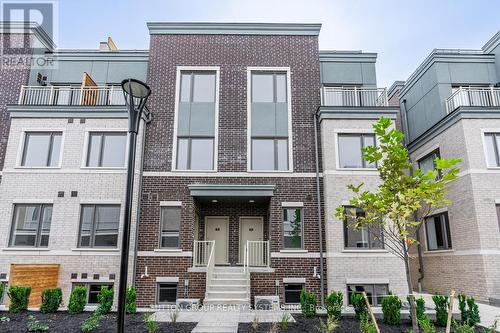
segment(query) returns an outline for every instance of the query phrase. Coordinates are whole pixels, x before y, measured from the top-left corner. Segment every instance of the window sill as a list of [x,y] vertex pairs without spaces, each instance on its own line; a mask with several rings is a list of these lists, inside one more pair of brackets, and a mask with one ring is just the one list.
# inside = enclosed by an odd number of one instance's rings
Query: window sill
[[281,253],[308,253],[308,250],[300,249],[294,250],[296,249],[284,249],[279,251]]
[[125,167],[90,167],[82,166],[81,169],[88,170],[108,170],[121,171],[125,171],[128,169]]
[[35,252],[44,251],[48,251],[52,250],[49,248],[45,248],[27,247],[9,247],[7,248],[2,248],[2,251],[31,251]]
[[286,173],[293,173],[293,170],[255,170],[247,169],[247,173]]
[[195,170],[189,169],[185,170],[179,169],[172,169],[171,171],[175,173],[184,173],[182,172],[191,173],[217,173],[217,169],[207,170]]
[[454,252],[454,249],[448,249],[444,250],[427,250],[422,253],[426,254],[441,253],[447,253]]
[[13,169],[26,170],[54,170],[61,169],[61,166],[49,167],[38,166],[34,167],[24,166],[17,166]]
[[345,249],[340,252],[344,253],[389,253],[389,251],[384,249]]
[[184,250],[177,248],[157,248],[159,249],[155,249],[152,251],[157,252],[181,252]]
[[375,168],[345,168],[337,167],[336,170],[341,171],[371,171],[376,172],[379,171]]
[[118,252],[121,250],[117,248],[72,248],[71,251],[76,252]]

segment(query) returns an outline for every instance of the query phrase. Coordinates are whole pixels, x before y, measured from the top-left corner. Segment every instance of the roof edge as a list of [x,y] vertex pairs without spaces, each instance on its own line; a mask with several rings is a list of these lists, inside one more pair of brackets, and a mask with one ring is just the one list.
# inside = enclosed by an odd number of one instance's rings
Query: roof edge
[[318,36],[322,25],[318,23],[237,23],[197,22],[148,22],[147,24],[150,34],[192,34],[215,35],[293,35]]
[[485,53],[491,53],[495,47],[496,48],[499,44],[500,46],[500,30],[486,42],[482,48],[482,51]]
[[320,50],[319,55],[320,62],[346,62],[350,61],[359,62],[371,62],[375,63],[378,55],[377,53],[366,53],[358,50],[354,51],[348,50],[343,51],[331,50]]
[[31,33],[45,46],[50,53],[57,47],[52,39],[38,23],[34,22],[7,21],[0,21],[0,33],[25,34]]

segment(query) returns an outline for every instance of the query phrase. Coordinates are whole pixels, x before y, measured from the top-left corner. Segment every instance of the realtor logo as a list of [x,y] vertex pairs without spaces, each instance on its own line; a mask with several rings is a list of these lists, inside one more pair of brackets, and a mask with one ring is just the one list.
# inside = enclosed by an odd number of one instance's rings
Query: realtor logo
[[58,4],[57,0],[33,0],[29,1],[21,0],[0,0],[0,30],[2,42],[0,46],[1,66],[4,69],[9,68],[18,69],[23,68],[46,67],[53,64],[48,62],[48,58],[43,54],[56,43],[57,32]]

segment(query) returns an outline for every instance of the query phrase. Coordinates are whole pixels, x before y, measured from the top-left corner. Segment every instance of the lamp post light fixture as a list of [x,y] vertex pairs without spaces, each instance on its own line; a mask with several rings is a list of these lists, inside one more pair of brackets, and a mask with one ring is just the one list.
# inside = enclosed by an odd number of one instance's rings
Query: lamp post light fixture
[[124,333],[127,279],[129,254],[130,230],[132,212],[133,190],[134,175],[137,135],[139,130],[140,120],[143,113],[146,102],[151,93],[151,89],[144,83],[138,80],[132,79],[127,79],[122,81],[121,85],[123,90],[125,101],[128,108],[128,148],[127,176],[126,189],[126,196],[122,239],[118,299],[118,319],[117,323],[118,333]]

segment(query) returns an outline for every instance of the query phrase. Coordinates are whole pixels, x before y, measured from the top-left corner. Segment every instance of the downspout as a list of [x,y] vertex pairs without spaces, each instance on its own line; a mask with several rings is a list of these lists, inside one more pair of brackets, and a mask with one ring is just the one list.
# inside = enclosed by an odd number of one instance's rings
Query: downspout
[[[422,225],[423,224],[420,224],[416,231],[417,248],[419,267],[419,277],[417,281],[418,287],[418,292],[422,294],[422,282],[425,276],[423,258],[422,248],[420,236],[420,232]],[[417,213],[415,211],[414,216],[414,220],[416,221],[418,217]],[[411,160],[411,157],[409,161],[413,164]],[[406,100],[403,101],[406,102]]]
[[314,123],[315,152],[316,172],[316,181],[317,203],[317,210],[318,224],[319,240],[320,262],[320,281],[321,293],[320,291],[321,299],[321,306],[324,307],[324,269],[323,246],[322,223],[321,200],[320,184],[319,169],[319,159],[318,136],[318,132],[317,128],[318,124],[317,117],[316,113],[313,115]]
[[143,119],[143,123],[141,155],[141,161],[139,171],[138,197],[137,203],[136,226],[134,244],[133,266],[132,277],[132,286],[135,287],[136,279],[137,258],[138,250],[139,221],[141,212],[141,205],[142,193],[143,181],[144,159],[145,146],[146,132],[147,125],[151,120],[151,115],[146,106],[146,116],[141,119]]

